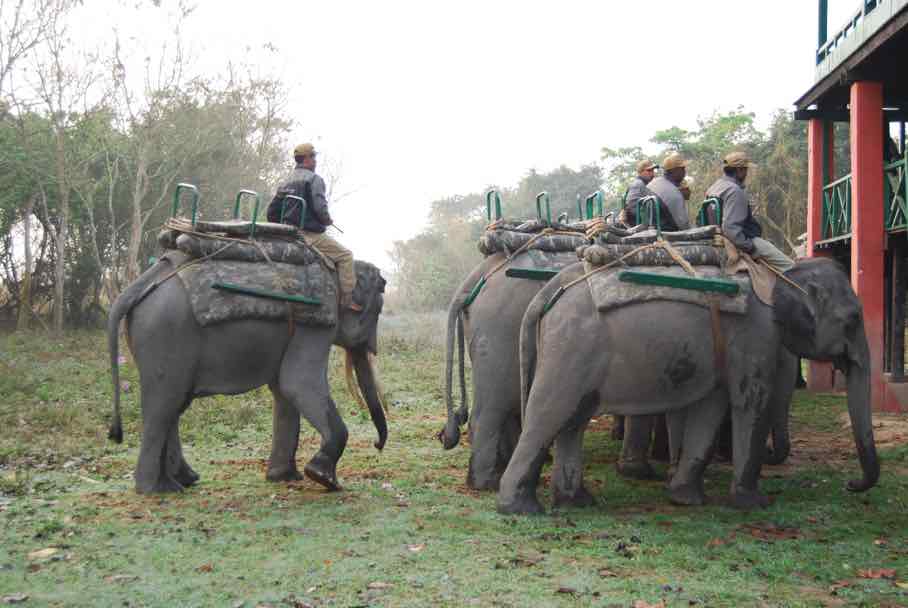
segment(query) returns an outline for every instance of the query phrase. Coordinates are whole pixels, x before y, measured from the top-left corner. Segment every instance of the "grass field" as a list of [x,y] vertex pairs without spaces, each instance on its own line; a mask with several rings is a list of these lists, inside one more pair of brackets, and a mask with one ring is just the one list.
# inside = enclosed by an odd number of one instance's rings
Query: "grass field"
[[[382,454],[371,448],[375,430],[343,388],[341,358],[334,355],[332,377],[335,397],[352,433],[338,472],[346,491],[332,494],[307,481],[277,485],[263,480],[270,443],[270,404],[268,391],[198,400],[181,420],[187,459],[202,476],[201,483],[180,495],[145,497],[133,493],[131,476],[137,455],[140,425],[137,373],[128,356],[123,363],[125,442],[120,446],[105,440],[111,391],[104,336],[100,332],[72,333],[57,339],[42,333],[0,336],[0,604],[20,601],[23,606],[596,606],[908,606],[908,470],[908,428],[899,419],[881,419],[883,474],[879,487],[860,496],[844,491],[845,481],[859,472],[841,397],[798,394],[793,411],[794,454],[788,465],[764,469],[763,488],[775,498],[769,509],[743,514],[722,503],[731,477],[728,465],[712,465],[706,481],[712,504],[702,508],[677,508],[668,504],[660,482],[627,482],[613,474],[619,446],[608,437],[608,419],[599,419],[586,438],[587,480],[600,505],[531,518],[497,516],[494,495],[474,493],[464,486],[468,447],[444,452],[433,436],[443,426],[441,316],[384,319],[379,363],[389,402],[390,440]],[[319,438],[305,425],[300,465],[314,452]]]

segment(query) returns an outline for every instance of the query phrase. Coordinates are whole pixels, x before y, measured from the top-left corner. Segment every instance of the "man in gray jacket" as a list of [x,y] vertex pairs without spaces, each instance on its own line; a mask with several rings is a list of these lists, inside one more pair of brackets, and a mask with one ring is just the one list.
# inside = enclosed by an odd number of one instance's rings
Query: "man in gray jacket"
[[267,211],[267,220],[300,226],[300,212],[299,203],[291,199],[281,218],[282,206],[287,195],[299,196],[307,202],[300,234],[302,240],[335,263],[337,269],[341,299],[341,306],[361,311],[360,306],[353,302],[352,294],[356,283],[356,278],[353,265],[354,260],[352,252],[325,233],[327,227],[334,224],[327,207],[326,187],[323,179],[315,173],[316,165],[316,151],[311,143],[297,145],[293,153],[296,166],[293,171],[278,189]]
[[762,228],[752,215],[749,195],[744,186],[749,167],[753,166],[745,152],[732,152],[726,156],[723,162],[723,174],[707,191],[705,196],[720,198],[722,207],[722,228],[725,235],[741,250],[749,254],[755,259],[763,259],[771,266],[782,272],[786,271],[794,265],[793,261],[769,241],[762,238]]
[[684,197],[679,188],[685,178],[687,162],[680,153],[674,152],[665,158],[662,164],[663,174],[650,182],[647,187],[649,191],[659,197],[670,214],[670,218],[660,217],[663,230],[685,230],[690,228],[690,222]]
[[625,195],[624,216],[624,223],[629,226],[633,226],[637,224],[636,211],[638,201],[642,198],[650,194],[646,186],[654,179],[656,166],[650,159],[645,159],[638,162],[636,166],[637,176],[631,183]]

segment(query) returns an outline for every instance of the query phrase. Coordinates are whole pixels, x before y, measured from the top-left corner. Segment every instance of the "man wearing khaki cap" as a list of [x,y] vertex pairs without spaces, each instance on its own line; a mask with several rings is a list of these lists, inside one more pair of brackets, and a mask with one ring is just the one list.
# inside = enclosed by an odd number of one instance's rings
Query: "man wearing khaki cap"
[[707,191],[705,196],[720,198],[722,206],[722,227],[725,234],[739,249],[749,254],[755,259],[763,259],[771,266],[783,272],[793,267],[793,261],[769,241],[762,238],[762,228],[752,215],[749,195],[744,186],[749,167],[753,166],[745,152],[731,152],[723,160],[723,174]]
[[645,159],[638,162],[636,166],[637,175],[630,185],[625,195],[624,216],[626,225],[632,226],[637,224],[636,211],[637,202],[642,198],[650,194],[646,186],[653,180],[655,173],[656,166],[650,159]]
[[662,214],[660,218],[663,230],[685,230],[690,228],[690,223],[684,197],[680,190],[680,186],[685,178],[687,162],[680,153],[674,152],[667,156],[662,163],[663,174],[650,182],[647,187],[649,191],[657,196],[671,215],[667,218]]
[[[353,265],[354,259],[351,251],[347,249],[325,233],[327,227],[334,224],[328,210],[325,181],[315,173],[316,165],[316,152],[311,142],[297,145],[293,153],[296,166],[292,172],[278,189],[267,211],[267,219],[272,222],[280,222],[283,203],[287,195],[299,196],[306,201],[305,214],[300,232],[301,237],[306,243],[334,262],[338,273],[341,306],[358,311],[362,308],[353,301],[352,295],[356,282],[356,278]],[[300,226],[300,210],[298,202],[291,200],[284,211],[283,222],[291,225]]]

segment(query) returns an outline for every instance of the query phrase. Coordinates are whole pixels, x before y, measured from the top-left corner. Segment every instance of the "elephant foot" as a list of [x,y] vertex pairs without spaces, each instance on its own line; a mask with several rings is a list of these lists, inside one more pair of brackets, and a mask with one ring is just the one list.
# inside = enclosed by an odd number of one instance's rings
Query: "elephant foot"
[[194,485],[199,481],[200,477],[184,459],[181,463],[179,468],[174,475],[174,479],[181,485],[185,487],[189,487]]
[[698,484],[678,484],[669,486],[668,491],[669,499],[671,503],[682,506],[701,506],[705,504],[706,498],[703,488]]
[[178,493],[184,491],[184,486],[175,479],[168,476],[163,476],[154,480],[145,479],[141,476],[137,475],[135,489],[138,494],[155,494]]
[[554,492],[554,497],[553,499],[555,508],[584,508],[592,506],[596,504],[596,499],[582,484],[576,491],[571,494],[566,494],[561,492],[556,488]]
[[501,514],[534,515],[540,515],[545,513],[544,509],[535,496],[535,492],[526,495],[516,497],[513,499],[504,499],[499,497],[497,507],[497,511]]
[[342,488],[336,479],[335,466],[327,457],[322,457],[316,456],[305,465],[304,470],[304,475],[311,480],[323,486],[330,491],[340,491]]
[[470,472],[467,477],[466,483],[469,488],[479,491],[499,491],[500,475],[494,476],[484,475],[482,476],[476,475]]
[[293,466],[275,467],[269,467],[266,473],[266,480],[273,482],[289,482],[302,480],[303,476],[296,467],[294,462]]
[[770,500],[768,496],[756,490],[744,490],[738,489],[731,496],[731,506],[736,509],[745,510],[750,510],[766,508],[770,505]]
[[623,462],[619,461],[616,465],[616,470],[619,475],[627,479],[642,480],[649,480],[658,479],[659,475],[648,462],[642,461]]

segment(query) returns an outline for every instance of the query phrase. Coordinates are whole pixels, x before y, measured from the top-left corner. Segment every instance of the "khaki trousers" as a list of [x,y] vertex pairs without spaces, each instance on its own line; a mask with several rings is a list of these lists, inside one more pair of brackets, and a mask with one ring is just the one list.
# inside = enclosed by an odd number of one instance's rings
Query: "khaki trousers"
[[354,258],[352,252],[343,246],[331,237],[324,233],[301,231],[299,232],[306,244],[312,247],[335,263],[337,269],[341,296],[345,300],[351,300],[353,291],[356,284],[356,277],[354,269]]
[[769,241],[758,237],[752,239],[754,250],[752,257],[765,259],[768,264],[781,272],[785,272],[794,266],[794,262],[777,248],[774,244]]

